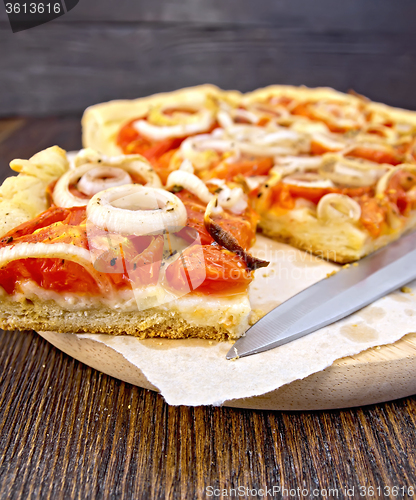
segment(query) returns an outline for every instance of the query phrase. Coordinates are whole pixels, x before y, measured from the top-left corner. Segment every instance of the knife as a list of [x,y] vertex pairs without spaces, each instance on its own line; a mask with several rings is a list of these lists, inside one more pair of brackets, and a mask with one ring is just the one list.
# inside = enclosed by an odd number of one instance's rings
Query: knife
[[416,231],[403,237],[359,261],[357,264],[343,267],[335,274],[311,286],[279,305],[254,324],[233,346],[227,354],[227,359],[246,356],[266,351],[290,342],[335,322],[347,316],[408,283],[416,278]]

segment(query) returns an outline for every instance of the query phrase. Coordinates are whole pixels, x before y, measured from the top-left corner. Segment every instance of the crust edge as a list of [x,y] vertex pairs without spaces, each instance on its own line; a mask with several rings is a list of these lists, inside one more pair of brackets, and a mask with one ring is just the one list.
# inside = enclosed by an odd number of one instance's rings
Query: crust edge
[[[183,317],[176,311],[166,311],[156,308],[141,311],[119,312],[107,307],[79,310],[66,310],[52,301],[43,302],[26,299],[18,302],[3,297],[0,303],[0,328],[7,330],[16,330],[55,331],[59,333],[87,333],[136,336],[141,339],[158,337],[174,339],[195,338],[222,341],[240,338],[246,328],[227,328],[220,324],[210,325],[193,324]],[[248,317],[246,325],[242,324],[236,326],[248,326]]]

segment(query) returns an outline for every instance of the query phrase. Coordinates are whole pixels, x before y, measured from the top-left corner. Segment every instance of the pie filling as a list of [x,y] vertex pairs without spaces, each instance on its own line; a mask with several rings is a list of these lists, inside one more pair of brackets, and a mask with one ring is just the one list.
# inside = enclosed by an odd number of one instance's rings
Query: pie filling
[[[175,302],[186,295],[192,295],[194,301],[209,296],[214,300],[226,302],[245,293],[253,277],[243,258],[217,244],[206,230],[203,222],[206,205],[189,192],[182,190],[178,195],[186,210],[186,226],[175,233],[167,231],[161,234],[145,235],[126,235],[95,226],[89,221],[85,207],[60,208],[52,207],[34,219],[17,227],[5,235],[0,241],[0,285],[6,294],[16,296],[16,301],[27,295],[39,296],[40,291],[47,293],[71,307],[78,307],[99,302],[117,309],[141,309]],[[216,219],[217,223],[235,238],[243,248],[248,248],[254,241],[255,219],[248,206],[242,214],[236,215],[224,210]]]
[[[375,239],[405,226],[410,213],[416,208],[416,169],[405,168],[416,163],[416,142],[414,125],[392,117],[386,112],[373,110],[365,99],[343,100],[334,96],[317,100],[293,95],[274,95],[271,91],[270,96],[246,99],[236,106],[220,99],[214,105],[216,117],[209,130],[158,139],[156,135],[146,137],[146,128],[136,128],[137,119],[121,126],[117,138],[117,145],[127,154],[135,153],[144,154],[162,177],[166,177],[185,160],[189,160],[195,168],[195,174],[205,181],[221,179],[246,183],[260,217],[279,216],[300,207],[307,208],[320,219],[320,214],[326,213],[325,223],[346,218],[346,203],[336,202],[336,198],[323,198],[331,193],[351,197],[354,214],[361,213],[350,221]],[[148,121],[168,133],[160,116],[161,111],[153,110],[151,114],[140,119],[141,123]],[[178,104],[177,110],[172,108],[171,123],[184,124],[190,119]],[[395,166],[397,171],[380,190],[380,182]],[[300,174],[315,177],[319,182],[290,179]]]

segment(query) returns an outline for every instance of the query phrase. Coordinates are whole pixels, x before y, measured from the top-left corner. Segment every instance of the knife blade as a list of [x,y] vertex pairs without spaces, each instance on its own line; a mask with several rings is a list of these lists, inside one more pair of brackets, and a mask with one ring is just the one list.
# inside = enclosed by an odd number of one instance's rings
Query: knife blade
[[246,356],[266,351],[297,339],[335,322],[349,315],[408,283],[416,278],[416,231],[361,259],[357,264],[342,268],[335,274],[318,282],[292,297],[272,310],[252,326],[233,346],[227,354],[227,359]]

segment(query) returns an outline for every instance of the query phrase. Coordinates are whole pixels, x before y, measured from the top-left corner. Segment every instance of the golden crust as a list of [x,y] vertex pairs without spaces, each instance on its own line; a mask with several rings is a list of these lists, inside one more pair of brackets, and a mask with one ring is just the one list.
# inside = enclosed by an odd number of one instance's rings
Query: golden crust
[[28,160],[13,160],[10,164],[11,168],[19,173],[19,175],[8,177],[0,187],[0,237],[18,225],[33,218],[48,208],[45,190],[48,184],[62,175],[69,167],[65,151],[56,146],[54,146],[38,153]]
[[235,325],[228,327],[219,323],[212,325],[192,323],[176,309],[166,310],[156,307],[140,311],[118,311],[103,305],[92,308],[80,310],[65,309],[53,301],[43,301],[36,299],[16,301],[4,296],[0,303],[0,328],[7,330],[12,330],[16,329],[25,330],[47,331],[52,330],[61,333],[101,333],[115,335],[128,335],[143,338],[161,337],[174,339],[183,338],[195,338],[216,340],[220,341],[239,338],[243,332],[240,325]]
[[410,230],[416,228],[416,210],[412,213],[402,228],[380,236],[373,239],[366,230],[361,229],[355,224],[347,222],[325,223],[321,222],[306,209],[299,209],[288,212],[283,215],[277,215],[270,211],[263,213],[260,223],[260,227],[264,235],[314,254],[325,259],[340,263],[346,263],[358,260],[397,239]]

